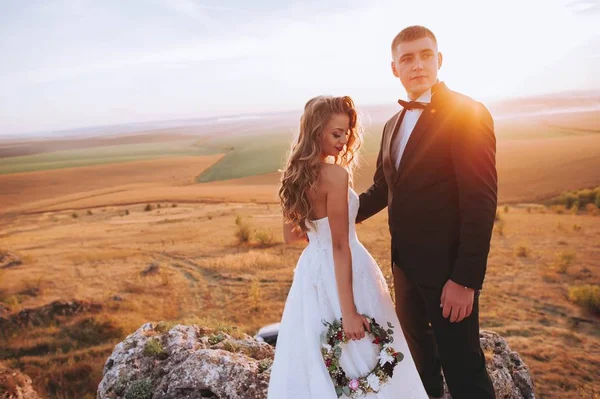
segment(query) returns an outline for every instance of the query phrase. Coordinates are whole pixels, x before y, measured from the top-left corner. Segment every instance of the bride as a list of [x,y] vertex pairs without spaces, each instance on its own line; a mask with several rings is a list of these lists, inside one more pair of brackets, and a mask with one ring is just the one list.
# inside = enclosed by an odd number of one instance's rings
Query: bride
[[[281,320],[267,399],[333,399],[340,397],[375,399],[428,399],[408,348],[384,278],[376,262],[357,238],[354,221],[359,207],[359,197],[350,186],[357,153],[362,141],[355,108],[351,97],[318,96],[308,101],[301,118],[299,137],[293,146],[282,175],[279,193],[284,215],[284,238],[286,243],[309,241],[298,261]],[[374,333],[381,333],[380,325],[388,333],[384,347]],[[337,322],[339,333],[327,329]],[[337,347],[332,349],[333,338]]]

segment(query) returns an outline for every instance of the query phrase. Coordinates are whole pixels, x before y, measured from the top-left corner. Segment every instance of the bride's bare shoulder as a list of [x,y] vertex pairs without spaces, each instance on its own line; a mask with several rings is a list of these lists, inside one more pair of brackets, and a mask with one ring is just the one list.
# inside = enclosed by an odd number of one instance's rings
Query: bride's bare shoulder
[[338,165],[332,164],[324,164],[321,169],[321,176],[322,182],[326,184],[326,187],[335,188],[343,188],[348,186],[348,181],[349,177],[348,172],[344,167]]

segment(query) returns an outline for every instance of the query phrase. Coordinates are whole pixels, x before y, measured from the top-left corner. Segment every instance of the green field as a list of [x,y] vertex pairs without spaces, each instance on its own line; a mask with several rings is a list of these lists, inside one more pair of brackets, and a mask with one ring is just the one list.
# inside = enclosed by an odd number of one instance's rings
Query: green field
[[220,141],[204,143],[211,146],[218,145],[228,149],[227,153],[221,160],[198,176],[197,182],[205,182],[223,180],[269,173],[275,171],[283,166],[284,159],[291,141],[291,137],[286,134],[271,134],[262,136],[249,138],[232,138],[230,142]]
[[198,145],[198,140],[188,140],[186,141],[179,141],[155,143],[132,144],[112,146],[95,147],[82,149],[61,151],[24,156],[11,157],[0,159],[0,174],[7,174],[87,166],[143,160],[169,157],[209,155],[219,153],[217,149]]
[[[206,170],[197,178],[197,182],[206,182],[239,178],[275,172],[283,167],[293,139],[292,135],[288,133],[272,133],[264,135],[242,138],[217,139],[203,144],[217,148],[224,148],[228,150],[225,156],[217,163]],[[366,133],[361,155],[378,151],[381,127],[372,130],[380,133],[374,134]]]

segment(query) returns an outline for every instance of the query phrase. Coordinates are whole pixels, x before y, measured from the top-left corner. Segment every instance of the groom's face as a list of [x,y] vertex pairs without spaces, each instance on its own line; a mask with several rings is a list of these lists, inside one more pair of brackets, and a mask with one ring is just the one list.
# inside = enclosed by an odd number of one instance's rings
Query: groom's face
[[392,53],[393,58],[392,65],[392,70],[395,76],[400,79],[411,100],[415,100],[422,94],[433,86],[437,80],[437,73],[442,63],[442,55],[438,52],[436,43],[430,37],[426,37],[415,40],[403,42],[399,43]]

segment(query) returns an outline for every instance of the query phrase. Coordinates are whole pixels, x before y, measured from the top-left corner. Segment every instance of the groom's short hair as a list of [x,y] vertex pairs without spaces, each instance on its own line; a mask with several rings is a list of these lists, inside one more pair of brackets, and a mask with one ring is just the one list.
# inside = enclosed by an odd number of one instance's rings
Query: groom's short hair
[[414,25],[405,28],[399,33],[395,37],[392,42],[392,52],[394,52],[399,44],[403,42],[411,41],[427,37],[431,38],[437,47],[437,40],[433,32],[427,28],[423,26],[418,25]]

